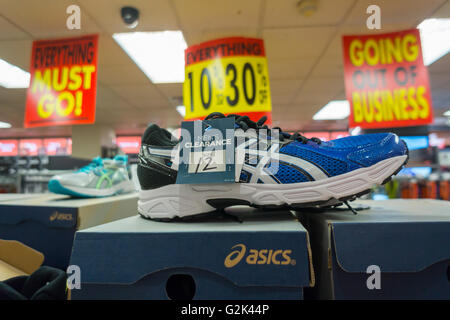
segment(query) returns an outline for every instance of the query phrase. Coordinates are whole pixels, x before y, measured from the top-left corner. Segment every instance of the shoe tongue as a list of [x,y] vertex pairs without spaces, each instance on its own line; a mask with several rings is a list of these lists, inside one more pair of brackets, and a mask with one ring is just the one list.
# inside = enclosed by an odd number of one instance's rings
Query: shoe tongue
[[110,165],[114,163],[115,161],[112,159],[107,158],[102,160],[104,166],[105,165]]
[[98,166],[101,166],[103,164],[103,160],[99,157],[97,157],[93,159],[92,162],[94,164]]
[[119,162],[127,163],[128,158],[127,155],[116,155],[113,160]]

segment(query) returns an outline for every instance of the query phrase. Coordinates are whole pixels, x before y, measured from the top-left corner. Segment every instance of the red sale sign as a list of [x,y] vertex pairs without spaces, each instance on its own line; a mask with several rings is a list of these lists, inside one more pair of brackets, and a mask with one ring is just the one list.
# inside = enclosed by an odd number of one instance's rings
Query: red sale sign
[[419,31],[415,29],[384,34],[357,36],[343,36],[343,49],[346,95],[351,107],[349,122],[350,127],[375,128],[382,128],[424,125],[433,122],[432,102],[427,69],[424,65]]
[[45,154],[45,152],[42,148],[43,144],[41,139],[21,139],[23,140],[19,140],[19,155],[24,156],[34,156],[42,154]]
[[16,156],[18,153],[18,140],[0,140],[0,156]]
[[30,70],[31,79],[27,94],[24,127],[30,127],[95,123],[95,113],[97,82],[97,61],[98,35],[90,35],[76,38],[52,40],[42,40],[33,42]]
[[117,137],[116,139],[116,143],[123,152],[127,154],[138,154],[140,149],[141,143],[141,137],[139,136],[124,136],[122,137]]
[[68,138],[47,138],[43,140],[43,141],[45,149],[47,155],[64,155],[69,154],[68,151]]

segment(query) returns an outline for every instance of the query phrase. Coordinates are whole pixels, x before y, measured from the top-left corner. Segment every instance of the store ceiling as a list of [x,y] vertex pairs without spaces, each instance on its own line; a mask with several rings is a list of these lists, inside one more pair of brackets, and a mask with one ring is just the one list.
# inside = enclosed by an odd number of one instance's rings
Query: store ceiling
[[[135,31],[182,30],[188,45],[219,37],[237,35],[264,38],[268,60],[272,97],[274,124],[290,130],[346,129],[346,121],[326,122],[315,122],[311,120],[314,113],[329,101],[335,99],[344,99],[341,39],[342,34],[371,33],[365,27],[367,6],[376,3],[381,7],[382,19],[382,32],[415,27],[426,17],[450,17],[450,1],[440,0],[415,1],[407,0],[383,1],[361,0],[320,0],[317,12],[309,17],[303,16],[296,8],[297,0],[128,0],[0,0],[0,58],[28,70],[32,40],[65,37],[96,33],[100,33],[99,50],[99,71],[97,109],[97,123],[112,126],[120,133],[129,134],[142,132],[148,122],[155,122],[165,126],[177,126],[181,120],[173,100],[182,96],[182,84],[153,84],[112,39],[112,33],[129,31],[122,22],[119,11],[123,5],[131,5],[140,9],[140,22]],[[0,120],[13,123],[13,129],[0,129],[0,136],[22,136],[69,135],[72,127],[57,127],[26,130],[22,128],[26,89],[0,89]],[[450,107],[450,54],[429,66],[435,115],[439,116]],[[66,30],[66,7],[77,3],[81,8],[81,30]]]

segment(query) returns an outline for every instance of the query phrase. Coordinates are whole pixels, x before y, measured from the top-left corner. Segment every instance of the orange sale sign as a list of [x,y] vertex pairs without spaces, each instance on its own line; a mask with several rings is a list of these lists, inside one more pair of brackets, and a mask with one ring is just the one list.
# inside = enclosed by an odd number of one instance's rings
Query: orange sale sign
[[31,79],[27,94],[24,127],[30,127],[95,123],[95,114],[97,83],[97,59],[98,35],[90,35],[76,38],[52,40],[42,40],[33,42],[30,70]]
[[345,77],[346,95],[351,107],[349,122],[349,127],[376,128],[382,128],[424,125],[433,122],[432,102],[427,69],[423,62],[420,34],[417,29],[403,31],[384,34],[357,36],[343,36],[344,71]]

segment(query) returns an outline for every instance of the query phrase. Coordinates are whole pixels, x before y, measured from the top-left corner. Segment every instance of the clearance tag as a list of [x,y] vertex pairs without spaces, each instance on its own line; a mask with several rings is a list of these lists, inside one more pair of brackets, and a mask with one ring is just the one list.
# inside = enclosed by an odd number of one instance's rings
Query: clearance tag
[[180,157],[176,184],[182,184],[209,183],[219,183],[234,182],[235,178],[235,148],[234,133],[235,119],[231,117],[229,118],[214,119],[202,121],[188,121],[182,122],[181,131],[181,138]]
[[263,40],[238,37],[240,38],[228,38],[211,41],[189,47],[185,52],[185,79],[183,87],[183,95],[186,112],[185,119],[202,119],[212,112],[220,112],[226,114],[247,114],[252,118],[252,114],[260,116],[268,115],[270,119],[271,105],[271,100],[267,62],[265,54]]

